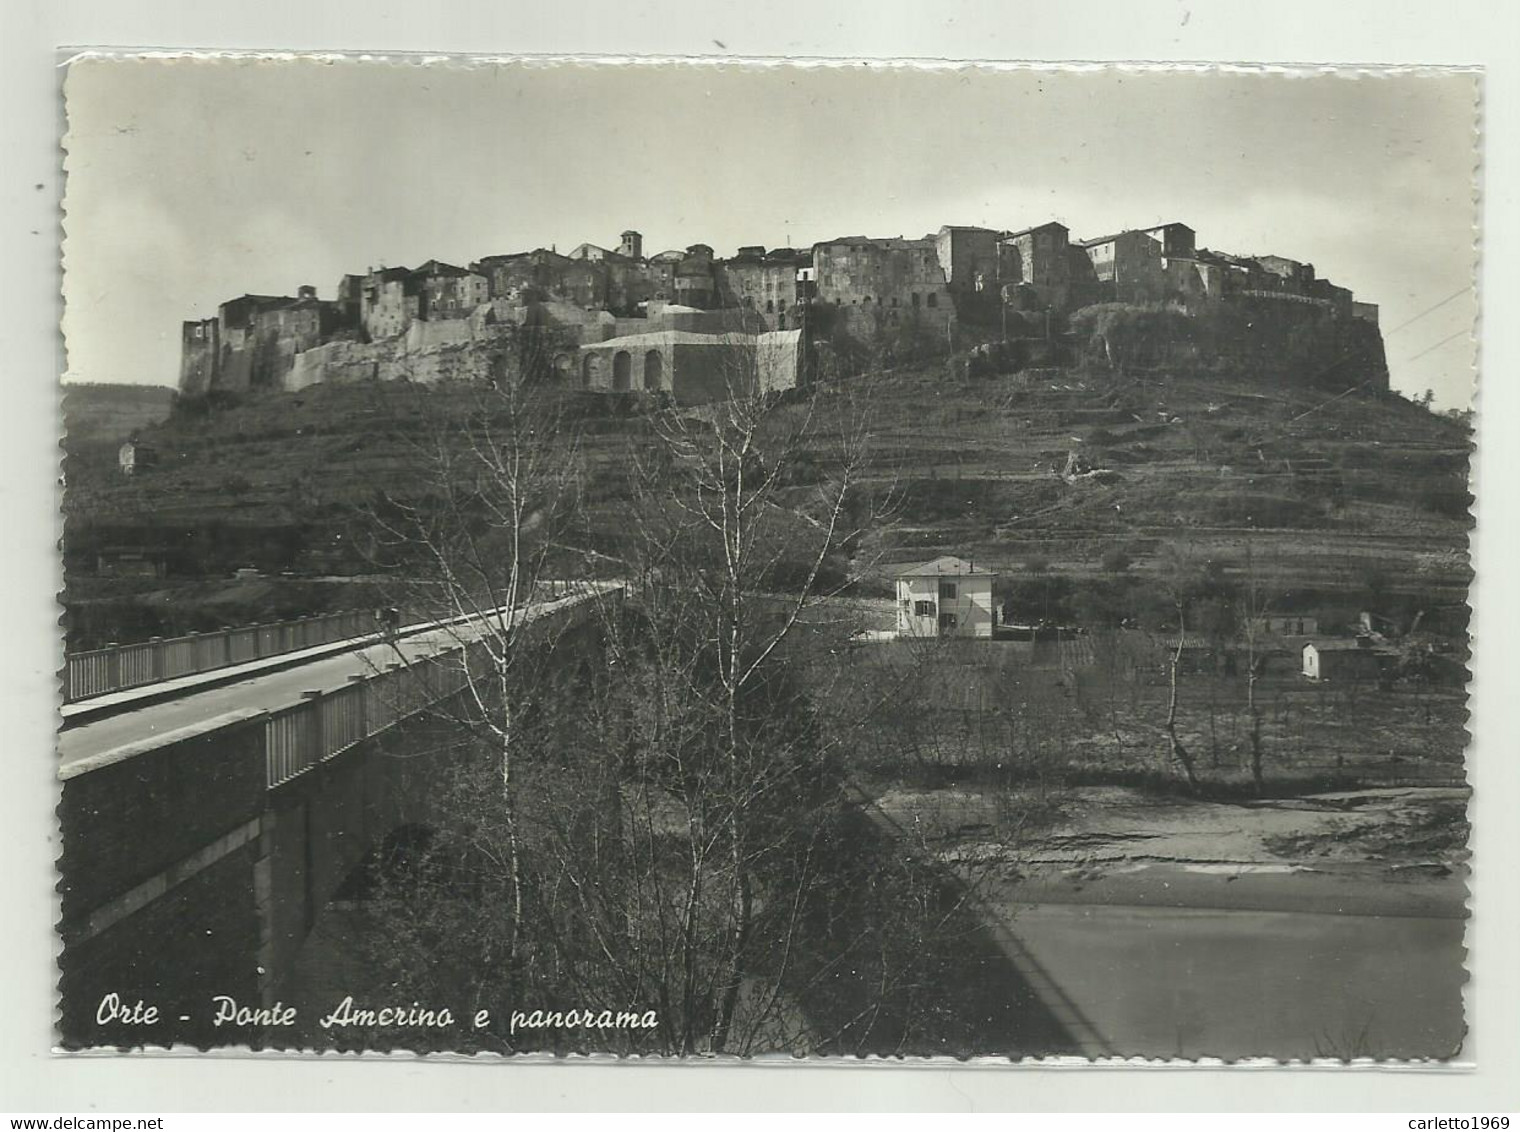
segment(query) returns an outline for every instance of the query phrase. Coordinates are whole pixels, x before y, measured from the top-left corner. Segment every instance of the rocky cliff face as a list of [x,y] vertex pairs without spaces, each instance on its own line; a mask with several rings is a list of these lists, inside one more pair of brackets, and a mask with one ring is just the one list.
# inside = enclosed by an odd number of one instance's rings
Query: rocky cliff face
[[184,367],[180,392],[192,395],[216,391],[239,393],[254,387],[296,391],[320,384],[402,380],[430,384],[442,381],[477,381],[497,378],[522,361],[526,345],[537,355],[533,364],[567,367],[576,342],[597,341],[614,334],[617,320],[603,312],[588,312],[560,303],[517,305],[495,302],[478,307],[468,318],[414,321],[403,334],[368,343],[347,337],[297,351],[288,341],[256,339],[240,349],[224,348],[215,367]]
[[1191,314],[1176,308],[1112,303],[1091,306],[1075,312],[1070,321],[1075,346],[1090,364],[1115,370],[1169,368],[1192,373],[1228,375],[1267,382],[1341,390],[1356,387],[1372,391],[1388,391],[1389,378],[1381,333],[1374,323],[1318,306],[1272,300],[1236,300],[1204,304]]
[[1313,386],[1340,389],[1358,386],[1377,391],[1389,390],[1389,376],[1381,331],[1375,324],[1355,317],[1344,317],[1318,308],[1280,302],[1265,301],[1230,305],[1228,319],[1218,329],[1220,352],[1250,371]]

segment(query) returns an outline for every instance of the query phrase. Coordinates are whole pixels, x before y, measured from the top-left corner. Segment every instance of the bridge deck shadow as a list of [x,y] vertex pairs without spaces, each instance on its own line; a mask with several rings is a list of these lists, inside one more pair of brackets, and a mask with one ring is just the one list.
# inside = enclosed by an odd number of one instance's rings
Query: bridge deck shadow
[[[884,994],[879,983],[846,963],[828,975],[828,992],[802,1000],[801,1007],[817,1031],[836,1034],[827,1053],[890,1056],[1011,1057],[1100,1056],[1110,1051],[1065,995],[978,897],[973,885],[946,866],[925,862],[904,864],[911,850],[872,806],[855,805],[842,817],[842,849],[862,865],[894,858],[903,867],[919,870],[920,921],[932,928],[919,944],[903,948],[892,991]],[[881,911],[871,885],[844,883],[831,902],[832,939],[847,934]],[[823,943],[820,959],[834,949]]]

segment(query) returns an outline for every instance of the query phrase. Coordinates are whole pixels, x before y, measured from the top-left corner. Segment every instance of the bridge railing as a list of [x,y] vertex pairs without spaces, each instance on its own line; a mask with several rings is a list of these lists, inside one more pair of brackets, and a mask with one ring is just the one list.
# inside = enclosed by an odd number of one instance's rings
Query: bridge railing
[[[301,702],[270,713],[265,720],[267,786],[272,789],[407,718],[465,690],[469,683],[468,652],[481,647],[479,643],[457,644],[407,664],[393,663],[372,673],[352,676],[346,686],[327,692],[306,692]],[[570,599],[570,605],[584,611],[588,601],[609,590],[621,591],[621,583],[567,585],[558,591],[555,600]]]
[[64,701],[70,703],[107,694],[363,636],[378,631],[374,617],[369,611],[349,611],[268,624],[253,625],[124,645],[112,645],[67,656],[64,674]]
[[302,702],[270,713],[265,720],[267,784],[271,789],[465,688],[468,678],[460,647],[404,665],[395,664],[366,676],[350,677],[350,684],[332,691],[305,693]]

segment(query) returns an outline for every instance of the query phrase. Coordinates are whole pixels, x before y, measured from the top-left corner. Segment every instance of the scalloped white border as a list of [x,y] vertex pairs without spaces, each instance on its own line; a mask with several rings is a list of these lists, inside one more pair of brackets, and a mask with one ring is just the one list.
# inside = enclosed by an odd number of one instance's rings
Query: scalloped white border
[[[140,50],[95,48],[69,53],[60,62],[60,71],[81,60],[109,60],[150,64],[192,64],[230,61],[284,64],[297,62],[429,69],[477,70],[505,64],[550,70],[568,66],[607,69],[635,66],[656,68],[850,70],[867,67],[877,71],[1017,71],[1224,74],[1270,74],[1288,77],[1330,76],[1351,81],[1413,75],[1462,74],[1474,76],[1474,238],[1473,280],[1479,282],[1477,206],[1481,165],[1481,73],[1471,68],[1420,66],[1387,67],[1278,64],[1203,64],[985,61],[730,57],[540,55],[528,56],[268,51],[257,52]],[[1196,1069],[1200,1067],[1346,1070],[1353,1067],[1448,1072],[1468,1071],[1476,1065],[1465,1042],[1461,1055],[1453,1059],[1359,1059],[1351,1064],[1332,1058],[1159,1058],[1123,1055],[1092,1058],[1063,1055],[1017,1057],[969,1053],[959,1056],[884,1056],[815,1055],[805,1061],[847,1067],[1051,1069],[1140,1068]],[[745,1058],[729,1054],[684,1058],[651,1056],[627,1057],[599,1053],[561,1057],[550,1054],[459,1053],[441,1049],[425,1053],[366,1051],[340,1056],[457,1063],[622,1064],[630,1061],[654,1065],[786,1065],[800,1059],[779,1054]],[[334,1051],[317,1049],[257,1049],[229,1044],[210,1051],[190,1046],[144,1046],[128,1050],[109,1046],[82,1050],[53,1049],[58,1056],[201,1057],[211,1052],[265,1061],[310,1060],[334,1056]],[[1464,1017],[1470,1017],[1469,989],[1464,985]],[[65,191],[63,227],[67,244],[67,197]],[[1464,934],[1470,936],[1473,918],[1470,914]],[[1474,911],[1470,886],[1467,906]],[[61,144],[67,154],[67,133]]]
[[[1477,819],[1479,819],[1479,834],[1475,837],[1479,843],[1479,871],[1477,875],[1480,883],[1474,884],[1474,899],[1479,907],[1484,910],[1484,915],[1474,919],[1474,924],[1479,930],[1479,937],[1485,932],[1479,929],[1485,926],[1477,922],[1485,918],[1496,908],[1500,901],[1493,901],[1487,900],[1487,884],[1482,883],[1482,877],[1494,877],[1494,871],[1512,876],[1512,869],[1505,869],[1505,864],[1514,862],[1513,846],[1509,845],[1507,850],[1501,840],[1496,846],[1501,850],[1491,857],[1485,856],[1482,833],[1485,826],[1484,813],[1489,807],[1485,803],[1491,786],[1495,789],[1503,789],[1503,783],[1512,783],[1512,769],[1507,780],[1501,764],[1496,762],[1484,767],[1484,775],[1485,783],[1490,783],[1490,787],[1485,787],[1484,796],[1474,799],[1474,808],[1477,812]],[[1368,43],[1384,44],[1391,34],[1391,25],[1398,22],[1390,19],[1391,13],[1386,6],[1378,5],[1365,5],[1365,3],[1357,3],[1357,5],[1341,5],[1341,18],[1328,18],[1327,12],[1321,11],[1315,11],[1315,31],[1324,37],[1324,43],[1328,43],[1334,36],[1325,35],[1325,23],[1339,24],[1344,30],[1345,24],[1354,23],[1364,30],[1374,26],[1383,27],[1379,32],[1371,32]],[[1489,614],[1488,596],[1486,592],[1481,602],[1474,602],[1474,608],[1479,609],[1479,616],[1485,619],[1479,622],[1479,627],[1474,634],[1474,665],[1477,671],[1477,679],[1474,679],[1474,698],[1473,702],[1474,712],[1474,736],[1476,734],[1477,748],[1482,749],[1486,748],[1495,751],[1500,751],[1499,746],[1491,746],[1484,742],[1484,734],[1494,737],[1496,733],[1493,728],[1485,725],[1488,721],[1481,712],[1484,707],[1484,701],[1477,686],[1484,676],[1485,670],[1490,669],[1490,664],[1485,664],[1485,656],[1488,651],[1481,648],[1480,643],[1488,632],[1494,632],[1490,622],[1494,620]],[[1496,431],[1496,423],[1487,418],[1489,414],[1501,406],[1491,406],[1490,401],[1500,401],[1500,397],[1490,397],[1486,386],[1483,394],[1480,394],[1479,402],[1484,408],[1484,418],[1480,419],[1479,430],[1479,436],[1484,439],[1484,444],[1480,445],[1477,464],[1474,468],[1474,483],[1481,483],[1485,486],[1484,495],[1479,504],[1479,512],[1486,518],[1494,518],[1490,513],[1490,489],[1502,482],[1508,487],[1508,481],[1500,477],[1494,476],[1494,469],[1485,458],[1485,453],[1491,453],[1494,449],[1493,441],[1498,438],[1492,434]],[[461,57],[455,53],[445,53],[445,55],[420,55],[420,53],[374,52],[359,57],[373,59],[377,61],[416,62],[432,61],[461,63]],[[1461,62],[1482,61],[1493,53],[1503,41],[1490,38],[1486,41],[1471,33],[1462,43],[1468,43],[1468,52]],[[8,681],[5,685],[0,685],[4,688],[8,703],[12,707],[30,707],[30,700],[26,698],[26,688],[28,684],[35,688],[35,679],[26,680],[26,676],[36,676],[31,672],[25,672],[21,684],[12,684]],[[1413,51],[1417,56],[1421,54],[1421,43],[1425,52],[1438,52],[1444,47],[1450,51],[1450,47],[1438,32],[1420,40],[1407,40],[1403,50],[1407,53]],[[553,62],[557,61],[590,62],[605,62],[605,56],[593,56],[582,53],[573,53],[573,55],[562,55],[562,53],[553,53],[546,52],[532,56],[532,61]],[[1483,533],[1492,532],[1495,528],[1486,522],[1473,537],[1474,555],[1479,563],[1479,577],[1494,577],[1484,567],[1484,556],[1485,545],[1490,539],[1482,538]],[[662,55],[638,55],[636,56],[621,56],[628,61],[637,64],[666,64],[666,62],[690,62],[689,56]],[[1134,1095],[1138,1087],[1138,1081],[1133,1074],[1126,1073],[1122,1088],[1129,1096],[1126,1101],[1119,1104],[1120,1108],[1131,1108],[1139,1100]],[[1490,1004],[1500,1010],[1505,1010],[1505,1006],[1511,1006],[1514,1001],[1514,984],[1510,979],[1508,985],[1499,988],[1503,993],[1496,996]],[[1494,293],[1494,288],[1489,277],[1493,273],[1493,265],[1501,256],[1490,247],[1490,257],[1484,264],[1485,276],[1484,296],[1486,300]],[[805,64],[810,65],[828,65],[828,67],[848,67],[848,65],[860,65],[859,62],[842,61],[839,59],[821,58],[821,56],[811,56],[799,60]],[[1163,14],[1162,8],[1170,24],[1170,17],[1174,17],[1180,6],[1176,5],[1150,5],[1146,2],[1146,5],[1131,5],[1131,8],[1142,8],[1149,12],[1159,15]],[[1297,71],[1320,71],[1328,69],[1321,64],[1307,64],[1305,65],[1283,65],[1283,67],[1272,67],[1272,70]],[[1487,963],[1480,963],[1479,961],[1485,953],[1482,949],[1482,942],[1477,942],[1477,950],[1473,950],[1474,962],[1479,968],[1480,974],[1484,975],[1485,984],[1487,982]],[[921,64],[933,67],[961,67],[962,62],[945,61],[945,59],[922,59]],[[1479,1007],[1474,1018],[1474,1023],[1479,1023],[1479,1038],[1483,1038],[1487,1041],[1485,1030],[1490,1030],[1492,1027],[1482,1026],[1482,1019],[1489,1010]],[[1513,426],[1515,417],[1510,415],[1507,409],[1504,414],[1497,422],[1497,427],[1503,428],[1503,435],[1508,435],[1508,428]],[[156,1062],[141,1058],[131,1058],[118,1060],[145,1069],[153,1064],[163,1064],[163,1062]],[[1497,1060],[1501,1063],[1495,1067],[1499,1069],[1503,1061],[1509,1061],[1509,1066],[1514,1067],[1512,1047],[1507,1051],[1496,1050]],[[1243,1068],[1251,1068],[1251,1070],[1260,1070],[1273,1071],[1278,1070],[1278,1062],[1260,1062],[1260,1064],[1253,1064]],[[1073,1061],[1056,1064],[1044,1064],[1039,1068],[1065,1068],[1069,1065],[1081,1065],[1082,1069],[1088,1068],[1087,1062],[1082,1062],[1074,1058]],[[56,342],[47,342],[45,335],[43,341],[39,343],[43,348],[43,353],[34,355],[43,357],[56,352]],[[344,1056],[344,1061],[361,1061],[365,1062],[378,1061],[392,1061],[395,1056],[380,1056],[380,1058],[369,1058],[357,1059]],[[1285,10],[1294,7],[1289,3],[1281,3],[1277,6],[1278,12],[1283,18],[1284,23],[1291,24]],[[1354,1067],[1349,1071],[1341,1067],[1336,1067],[1332,1072],[1339,1077],[1345,1077],[1348,1073],[1356,1075],[1358,1067]],[[660,1074],[662,1080],[660,1084],[661,1088],[669,1088],[670,1078],[683,1076],[680,1074]],[[774,64],[781,61],[773,56],[770,58],[759,58],[749,64],[753,66],[755,61],[762,65]],[[1183,64],[1188,70],[1207,70],[1209,64],[1199,64],[1193,61],[1193,64]],[[47,413],[56,413],[56,394],[46,400],[51,403],[46,405]],[[1507,284],[1500,284],[1499,292],[1507,296],[1514,282],[1510,277]],[[270,52],[265,54],[275,58],[288,58],[296,53],[288,52]],[[931,1061],[923,1063],[923,1068],[944,1068],[945,1062],[935,1062]],[[1383,1076],[1379,1079],[1383,1081],[1379,1088],[1381,1092],[1387,1087],[1394,1077]],[[1502,534],[1499,538],[1508,538],[1510,530],[1515,528],[1511,526],[1503,526],[1498,528]],[[1512,127],[1512,103],[1505,102],[1507,119]],[[20,1033],[27,1028],[17,1021],[8,1031]],[[1398,65],[1397,70],[1424,70],[1416,65]],[[1513,796],[1506,788],[1502,796],[1493,800],[1500,803]],[[1125,67],[1146,68],[1153,68],[1155,64],[1125,64]],[[182,52],[162,52],[163,58],[186,55]],[[1392,54],[1384,46],[1382,50],[1377,50],[1376,54],[1391,58]],[[868,65],[899,65],[894,61],[876,61]],[[1510,906],[1505,916],[1511,924],[1514,919],[1514,910]],[[1504,948],[1512,954],[1512,941],[1507,949],[1502,941],[1494,941],[1498,948]],[[1088,62],[1081,67],[1102,67],[1105,62]],[[1438,23],[1438,27],[1449,30],[1455,21],[1446,21],[1446,23]],[[374,1089],[375,1081],[371,1074],[365,1074],[370,1078],[366,1083],[369,1089]],[[994,1065],[1006,1071],[1007,1061],[994,1061]],[[1080,29],[1085,33],[1094,33],[1093,25],[1088,24]],[[333,1054],[317,1060],[323,1064],[333,1061]],[[287,1068],[294,1068],[292,1062],[282,1060],[277,1063]],[[1037,62],[1042,67],[1055,67],[1059,65],[1052,62]],[[1142,46],[1147,42],[1143,37],[1135,41],[1131,46]],[[839,1062],[824,1062],[825,1067],[838,1068]],[[916,53],[921,53],[925,49],[919,40],[915,45],[918,49]],[[174,1055],[162,1060],[166,1062],[178,1061],[178,1056]],[[365,12],[374,12],[375,5],[365,5]],[[1243,65],[1243,70],[1259,70],[1259,67],[1252,67],[1252,65]],[[51,575],[56,573],[56,566],[42,572]],[[201,1059],[208,1058],[208,1054],[195,1053],[196,1058]],[[1514,1013],[1507,1011],[1509,1024],[1514,1020]],[[1190,1077],[1197,1077],[1196,1071],[1191,1071],[1183,1076]],[[735,61],[730,58],[724,58],[719,61],[728,64]],[[1022,17],[1020,23],[1021,30],[1028,32],[1028,26],[1024,26]],[[21,871],[21,869],[13,869],[7,872],[9,876]],[[1454,6],[1442,4],[1441,8],[1450,11]],[[29,422],[36,418],[32,414],[23,417]],[[1485,162],[1485,173],[1490,172],[1491,164]],[[363,26],[363,20],[351,25],[350,30],[355,26]],[[989,64],[998,67],[1005,67],[1005,65],[1021,65],[1019,64]],[[93,1061],[93,1057],[92,1058],[74,1059],[74,1061]],[[1374,67],[1360,67],[1356,70],[1374,70]],[[1509,47],[1514,46],[1514,38],[1508,38]],[[1151,1074],[1137,1074],[1140,1079],[1151,1076]],[[1511,407],[1514,402],[1512,398],[1504,403]],[[1186,1065],[1189,1070],[1196,1070],[1190,1062]],[[717,1071],[720,1067],[708,1067],[708,1071]],[[1268,40],[1260,40],[1256,42],[1265,46]],[[1176,1079],[1175,1074],[1166,1074],[1172,1078],[1174,1084]],[[770,1091],[775,1086],[765,1086],[765,1091]],[[715,62],[710,59],[703,59],[698,62]],[[1494,134],[1490,134],[1490,143],[1494,143]],[[874,1073],[871,1077],[880,1077],[883,1073]],[[1493,87],[1490,87],[1490,98],[1494,95]],[[1485,112],[1485,119],[1491,119],[1491,115]],[[30,593],[35,593],[35,587],[29,587]],[[134,36],[140,41],[147,36]],[[947,52],[947,56],[951,53],[968,53],[963,50],[960,52]],[[1509,83],[1509,91],[1514,91],[1514,87]],[[436,1062],[439,1058],[430,1058],[429,1061]],[[1424,55],[1423,58],[1433,58],[1433,55]],[[1487,954],[1493,957],[1494,952],[1489,950]],[[1435,5],[1429,13],[1433,17]],[[1512,74],[1508,74],[1505,79],[1512,79]],[[1377,1067],[1380,1073],[1386,1067]],[[1316,1073],[1312,1075],[1318,1078],[1322,1074]],[[1494,781],[1490,781],[1491,772],[1494,776]],[[1485,991],[1485,1001],[1488,1001],[1487,991]],[[1485,349],[1485,357],[1488,357],[1488,349]],[[214,1059],[220,1059],[215,1055],[209,1055]],[[406,1061],[412,1061],[412,1058],[402,1058]],[[738,37],[730,34],[731,40]],[[1506,503],[1512,503],[1512,500],[1505,499]],[[523,1064],[524,1071],[530,1068]],[[1502,357],[1504,351],[1497,351]],[[1511,188],[1506,196],[1513,193]],[[1218,52],[1226,56],[1228,52]],[[8,666],[8,676],[12,668]],[[1237,1072],[1232,1070],[1231,1077]],[[1318,8],[1318,6],[1309,6],[1309,8]],[[1474,588],[1474,597],[1476,597],[1476,588]],[[30,734],[30,728],[27,728],[27,734]],[[1485,869],[1485,863],[1491,867]],[[1395,1074],[1400,1078],[1404,1074]],[[32,716],[36,714],[33,707]],[[1240,43],[1245,44],[1243,37]],[[1330,70],[1338,70],[1338,68],[1330,68]],[[1375,70],[1383,71],[1383,67]],[[35,473],[31,478],[35,481]],[[1508,612],[1512,615],[1512,607]],[[1489,1047],[1485,1043],[1485,1051]],[[1134,1062],[1126,1062],[1126,1064],[1134,1064]],[[1078,1075],[1086,1077],[1086,1073]],[[1231,1088],[1239,1088],[1239,1086],[1231,1086]],[[1484,1061],[1488,1062],[1487,1054]],[[817,1063],[811,1062],[810,1067]],[[1156,54],[1163,55],[1163,51]],[[1232,71],[1237,67],[1230,67]],[[1512,182],[1505,182],[1505,184],[1512,184]],[[38,667],[33,664],[32,669]],[[1441,1076],[1448,1076],[1445,1072]],[[1079,20],[1072,23],[1078,24]],[[15,453],[14,447],[11,454]],[[1494,813],[1489,815],[1494,818]],[[1501,816],[1498,821],[1503,821]],[[1073,32],[1079,29],[1073,28]],[[1489,236],[1493,237],[1493,231]],[[1512,237],[1512,231],[1508,235]],[[1493,301],[1497,301],[1496,295]],[[1503,391],[1506,395],[1509,391]],[[1487,640],[1493,640],[1492,636]],[[978,1078],[983,1074],[977,1074]],[[23,476],[21,480],[27,479]],[[13,980],[15,975],[11,974]],[[18,449],[22,445],[17,445]],[[1490,709],[1490,719],[1492,714]],[[582,1075],[578,1073],[578,1077]]]

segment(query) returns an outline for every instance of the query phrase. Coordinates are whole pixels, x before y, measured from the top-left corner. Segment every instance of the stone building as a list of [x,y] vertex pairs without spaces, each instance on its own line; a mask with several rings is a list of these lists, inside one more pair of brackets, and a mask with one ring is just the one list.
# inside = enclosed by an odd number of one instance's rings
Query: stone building
[[[634,314],[642,304],[652,299],[675,301],[674,270],[671,266],[658,268],[642,259],[642,236],[636,230],[623,231],[617,252],[591,243],[580,244],[566,256],[542,247],[531,252],[487,257],[471,265],[471,270],[487,277],[489,298],[517,303],[551,301],[569,303],[584,309],[604,309],[625,316]],[[678,262],[685,253],[676,253]]]
[[219,364],[219,318],[185,321],[182,325],[181,360],[178,389],[183,393],[190,394],[203,393],[213,387]]
[[1162,256],[1169,258],[1191,258],[1196,252],[1196,233],[1194,229],[1180,222],[1173,222],[1139,230],[1160,244]]
[[384,339],[404,333],[417,314],[417,298],[412,274],[408,268],[372,268],[364,278],[361,290],[361,319],[364,332],[372,340]]
[[[341,277],[334,302],[319,300],[313,287],[301,287],[296,297],[246,294],[219,306],[217,317],[182,323],[180,385],[183,392],[285,386],[302,355],[322,348],[332,355],[307,359],[298,376],[308,384],[327,372],[354,375],[400,372],[388,351],[440,357],[463,344],[501,337],[507,324],[551,326],[564,332],[563,371],[577,365],[570,340],[599,350],[604,341],[670,333],[703,336],[643,350],[659,354],[666,394],[676,390],[677,359],[694,376],[705,366],[692,358],[730,356],[740,346],[726,336],[796,331],[810,308],[828,308],[809,329],[863,336],[901,326],[945,334],[959,317],[1019,334],[1009,311],[1043,311],[1049,334],[1050,316],[1096,302],[1161,303],[1195,310],[1208,299],[1256,304],[1268,320],[1290,325],[1309,314],[1377,323],[1378,309],[1316,274],[1313,265],[1277,255],[1239,256],[1198,248],[1194,229],[1178,221],[1074,243],[1066,226],[1053,220],[1015,231],[949,224],[920,239],[844,236],[799,249],[743,245],[732,259],[716,260],[711,246],[699,243],[644,258],[642,234],[632,228],[621,232],[616,250],[586,242],[564,256],[552,248],[485,258],[465,268],[431,259],[416,269],[386,268]],[[619,372],[633,390],[644,380],[631,360],[618,372],[611,351],[605,385],[614,389]],[[381,350],[373,356],[357,348],[368,342]],[[446,378],[454,371],[439,360],[437,371]],[[695,376],[690,388],[703,389],[706,378]]]
[[540,248],[530,252],[485,257],[471,266],[471,270],[487,278],[487,290],[490,298],[518,302],[557,300],[586,309],[604,307],[607,301],[607,273],[602,261],[572,258],[548,249]]
[[979,227],[946,225],[940,228],[935,238],[936,255],[944,278],[960,315],[987,315],[996,311],[1000,303],[999,278],[999,232]]
[[1076,244],[1088,259],[1096,295],[1081,297],[1081,301],[1114,301],[1128,303],[1168,303],[1191,307],[1205,300],[1214,300],[1254,290],[1289,290],[1298,285],[1284,281],[1303,266],[1284,260],[1281,276],[1268,271],[1256,260],[1197,248],[1195,231],[1185,223],[1173,222],[1145,229],[1135,229]]
[[704,244],[695,244],[688,247],[685,254],[675,266],[673,279],[674,283],[673,301],[679,304],[704,309],[716,305],[716,293],[713,248]]
[[304,285],[298,289],[298,298],[283,305],[260,310],[255,317],[256,323],[265,327],[293,353],[312,348],[333,337],[345,324],[343,309],[339,303],[317,299],[315,286]]
[[319,300],[314,286],[306,285],[299,288],[297,296],[246,295],[220,304],[216,318],[182,323],[182,345],[179,390],[192,394],[217,389],[235,391],[280,386],[296,355],[346,332],[357,331],[343,303]]
[[[610,255],[601,263],[605,273],[604,292],[604,307],[618,315],[631,316],[654,297],[651,272],[647,264],[641,260],[616,253]],[[637,232],[624,235],[637,236]]]
[[485,275],[436,260],[431,260],[411,272],[411,284],[417,296],[416,317],[425,321],[464,318],[490,298],[489,282]]
[[271,315],[297,301],[287,296],[245,295],[220,305],[218,312],[218,355],[210,387],[234,391],[276,386],[286,367],[281,363],[293,355],[295,349],[283,349],[281,339],[282,320]]
[[860,236],[845,236],[813,245],[813,271],[817,302],[843,308],[855,307],[873,310],[879,321],[894,322],[916,317],[940,326],[953,320],[955,315],[951,294],[940,259],[937,239],[871,238]]
[[1130,230],[1080,242],[1080,246],[1089,258],[1104,300],[1130,303],[1159,301],[1166,293],[1165,272],[1162,261],[1162,243],[1144,231]]
[[579,362],[579,383],[587,391],[612,393],[633,392],[664,394],[680,405],[700,404],[805,386],[809,380],[808,346],[800,330],[785,331],[701,333],[685,330],[664,329],[614,338],[581,346]]
[[363,287],[365,276],[345,273],[338,285],[336,295],[336,305],[338,309],[340,322],[344,327],[357,328],[362,326]]
[[1073,277],[1069,229],[1058,221],[1049,222],[1006,234],[999,239],[999,277],[1004,287],[1005,300],[1024,309],[1067,308],[1071,303]]
[[614,254],[610,250],[591,243],[582,243],[571,250],[568,257],[575,260],[591,262],[601,262],[609,255]]
[[649,292],[648,298],[653,301],[674,302],[676,293],[675,278],[677,266],[685,256],[684,252],[676,250],[668,250],[649,258],[644,265],[644,276],[648,282]]
[[246,310],[247,327],[243,335],[243,345],[230,353],[226,348],[230,338],[224,329],[222,335],[224,361],[217,382],[222,384],[228,371],[238,373],[246,362],[246,385],[239,379],[236,388],[282,388],[297,355],[332,339],[344,327],[340,304],[317,299],[315,286],[302,285],[296,298],[256,304]]
[[1253,262],[1268,278],[1255,280],[1258,285],[1273,287],[1293,293],[1308,294],[1310,286],[1315,281],[1315,270],[1313,265],[1275,255],[1253,256]]
[[1163,257],[1163,267],[1168,297],[1191,309],[1204,300],[1216,300],[1224,297],[1230,275],[1229,269],[1210,253],[1203,250],[1198,250],[1189,256]]
[[741,247],[736,257],[716,263],[715,272],[717,299],[722,307],[744,308],[762,314],[772,329],[796,328],[800,316],[802,299],[799,293],[799,268],[811,262],[806,253],[788,248],[774,249],[768,253],[763,246]]

